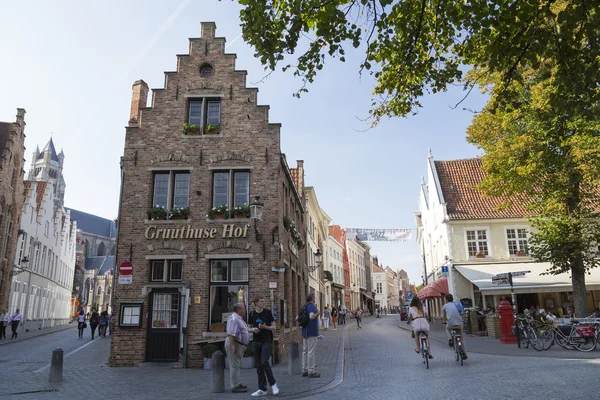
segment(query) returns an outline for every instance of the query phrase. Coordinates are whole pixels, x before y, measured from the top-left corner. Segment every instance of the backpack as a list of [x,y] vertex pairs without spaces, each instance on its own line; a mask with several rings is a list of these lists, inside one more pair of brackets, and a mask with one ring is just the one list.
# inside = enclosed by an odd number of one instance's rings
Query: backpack
[[309,324],[310,320],[308,312],[308,304],[305,304],[301,309],[299,313],[298,314],[297,319],[300,327],[307,327]]
[[458,302],[454,302],[454,303],[461,315],[464,315],[464,308],[462,304],[463,303],[456,301]]

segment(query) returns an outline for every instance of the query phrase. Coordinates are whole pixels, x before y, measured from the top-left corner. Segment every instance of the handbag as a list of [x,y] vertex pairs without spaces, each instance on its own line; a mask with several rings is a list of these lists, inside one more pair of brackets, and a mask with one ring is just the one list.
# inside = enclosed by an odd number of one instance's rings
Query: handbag
[[83,326],[84,329],[87,328],[87,325],[84,321]]

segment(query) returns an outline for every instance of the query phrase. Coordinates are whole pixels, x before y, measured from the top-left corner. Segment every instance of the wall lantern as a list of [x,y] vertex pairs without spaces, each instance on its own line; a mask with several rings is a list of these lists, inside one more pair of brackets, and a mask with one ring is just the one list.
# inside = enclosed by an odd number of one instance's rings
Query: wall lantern
[[258,220],[262,220],[263,210],[264,205],[260,200],[260,196],[255,196],[254,200],[250,205],[250,219],[254,220],[254,221]]
[[322,261],[322,254],[319,248],[314,254],[315,258],[315,264],[317,265],[312,266],[308,266],[309,272],[313,272],[318,268]]

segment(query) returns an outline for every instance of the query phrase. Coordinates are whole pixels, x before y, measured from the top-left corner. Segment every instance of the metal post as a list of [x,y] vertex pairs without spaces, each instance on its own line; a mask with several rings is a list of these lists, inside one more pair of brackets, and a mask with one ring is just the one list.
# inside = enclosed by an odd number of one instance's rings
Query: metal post
[[51,365],[50,369],[49,382],[58,382],[62,381],[63,375],[63,350],[60,348],[55,348],[52,353]]
[[288,346],[288,375],[300,374],[302,371],[302,367],[298,341],[293,340]]
[[518,314],[517,313],[516,302],[514,290],[512,273],[510,271],[508,274],[508,278],[511,290],[511,294],[512,306],[514,315]]
[[212,356],[211,366],[211,370],[210,393],[221,393],[225,391],[224,380],[225,358],[224,354],[220,351],[215,351]]

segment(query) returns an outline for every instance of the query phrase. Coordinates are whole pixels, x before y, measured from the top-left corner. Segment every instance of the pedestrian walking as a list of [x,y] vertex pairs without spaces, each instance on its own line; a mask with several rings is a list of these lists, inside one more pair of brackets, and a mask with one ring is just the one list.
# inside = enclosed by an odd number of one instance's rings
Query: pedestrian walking
[[12,335],[11,339],[13,339],[17,338],[17,331],[18,327],[22,322],[23,317],[20,311],[20,308],[17,308],[15,312],[13,313],[9,319],[10,324],[11,322]]
[[78,328],[78,336],[79,338],[83,338],[84,329],[86,328],[85,318],[85,314],[83,310],[80,306],[79,311],[77,316]]
[[91,339],[94,340],[94,337],[96,329],[99,323],[99,315],[97,311],[93,310],[89,320],[89,322],[91,330]]
[[340,305],[338,310],[339,316],[339,324],[341,325],[345,324],[345,310],[343,305]]
[[6,328],[8,324],[10,317],[6,309],[3,309],[1,314],[0,315],[0,339],[6,339]]
[[267,382],[271,387],[273,395],[279,395],[279,389],[276,383],[269,361],[273,339],[273,333],[276,329],[276,324],[271,310],[264,308],[266,302],[264,297],[258,297],[254,299],[254,311],[249,314],[249,325],[252,326],[253,338],[252,343],[253,349],[253,353],[257,370],[259,388],[256,392],[252,393],[251,397],[267,396]]
[[329,327],[329,323],[331,315],[331,308],[330,310],[328,303],[323,311],[323,326],[325,331],[327,331]]
[[362,319],[362,312],[360,308],[358,306],[354,314],[354,316],[357,322],[357,325],[358,329],[362,329],[361,325]]
[[241,384],[240,377],[241,364],[242,358],[249,341],[249,334],[248,327],[243,318],[246,312],[244,303],[236,303],[233,307],[233,312],[229,317],[227,323],[227,336],[225,340],[225,348],[229,362],[230,377],[232,392],[237,393],[247,392],[247,386]]
[[338,315],[338,311],[336,307],[334,305],[331,310],[331,317],[333,325],[333,330],[336,331],[337,329]]
[[307,297],[307,303],[305,304],[297,317],[297,320],[302,328],[303,345],[302,360],[302,376],[305,377],[319,378],[321,376],[316,371],[316,354],[317,338],[319,335],[318,324],[318,320],[320,313],[315,304],[315,298],[314,293],[309,293]]
[[106,310],[101,313],[99,321],[99,336],[103,339],[106,335],[106,331],[108,323],[108,313]]

